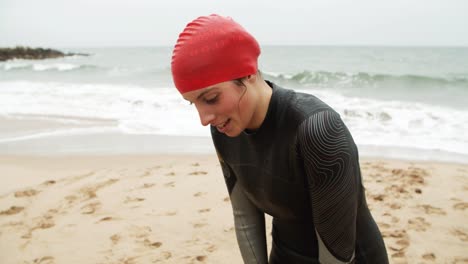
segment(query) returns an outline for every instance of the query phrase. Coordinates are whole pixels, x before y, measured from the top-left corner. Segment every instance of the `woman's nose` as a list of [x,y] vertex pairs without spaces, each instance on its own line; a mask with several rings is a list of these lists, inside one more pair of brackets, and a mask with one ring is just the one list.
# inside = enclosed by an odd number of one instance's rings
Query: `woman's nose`
[[215,115],[214,114],[209,112],[202,109],[198,109],[198,111],[200,119],[202,125],[205,126],[209,125],[215,119]]

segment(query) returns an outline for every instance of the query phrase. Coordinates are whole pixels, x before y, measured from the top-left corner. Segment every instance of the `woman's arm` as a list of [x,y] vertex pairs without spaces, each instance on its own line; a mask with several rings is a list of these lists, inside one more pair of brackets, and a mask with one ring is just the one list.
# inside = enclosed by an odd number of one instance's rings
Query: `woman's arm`
[[245,195],[241,186],[237,183],[237,179],[234,173],[224,161],[219,157],[220,162],[229,193],[234,216],[234,223],[236,235],[238,243],[244,263],[249,264],[264,264],[268,263],[267,258],[267,253],[265,229],[265,224],[264,213],[259,210],[252,203]]
[[356,235],[356,218],[358,203],[360,181],[357,149],[348,130],[337,113],[330,111],[323,111],[313,115],[303,122],[299,128],[298,135],[298,142],[300,151],[304,160],[304,165],[307,177],[314,223],[319,244],[319,263],[352,263],[354,258]]

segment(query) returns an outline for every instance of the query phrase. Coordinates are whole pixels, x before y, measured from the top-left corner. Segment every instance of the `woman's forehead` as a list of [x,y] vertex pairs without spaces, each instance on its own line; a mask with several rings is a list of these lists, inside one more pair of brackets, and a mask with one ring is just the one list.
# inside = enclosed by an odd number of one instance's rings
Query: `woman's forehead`
[[216,84],[203,88],[196,90],[184,93],[182,95],[185,99],[191,101],[195,100],[212,91],[217,91],[223,88],[224,87],[228,86],[230,81],[225,81],[227,82],[223,82]]
[[204,88],[188,92],[182,94],[183,98],[190,101],[193,101],[201,97],[205,94],[217,88],[216,86],[210,86],[205,88]]

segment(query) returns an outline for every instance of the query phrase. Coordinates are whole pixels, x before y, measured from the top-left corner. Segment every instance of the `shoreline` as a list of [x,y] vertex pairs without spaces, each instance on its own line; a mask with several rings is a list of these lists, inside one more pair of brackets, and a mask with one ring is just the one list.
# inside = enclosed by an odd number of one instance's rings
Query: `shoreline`
[[[127,134],[119,132],[102,132],[91,134],[75,134],[53,135],[34,138],[34,137],[12,141],[0,141],[0,155],[24,155],[51,156],[74,155],[88,155],[92,156],[113,155],[155,155],[168,154],[172,155],[183,154],[215,154],[215,150],[210,136],[183,136],[167,135],[145,134]],[[429,162],[440,162],[464,164],[468,164],[468,155],[437,150],[429,150],[409,148],[380,146],[358,145],[359,154],[361,158],[373,158],[399,160]]]

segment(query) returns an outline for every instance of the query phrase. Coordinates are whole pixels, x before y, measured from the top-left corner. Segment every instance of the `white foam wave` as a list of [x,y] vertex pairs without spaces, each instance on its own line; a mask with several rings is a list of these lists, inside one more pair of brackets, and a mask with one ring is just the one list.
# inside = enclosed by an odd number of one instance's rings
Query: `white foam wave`
[[463,131],[468,131],[468,112],[444,107],[411,102],[393,101],[384,101],[364,98],[346,97],[336,93],[322,90],[306,90],[302,92],[313,93],[338,111],[353,135],[356,142],[362,145],[373,145],[393,147],[412,148],[448,151],[452,153],[468,154],[468,135]]
[[80,68],[80,65],[69,64],[65,63],[58,63],[56,64],[34,64],[33,66],[33,70],[38,71],[56,70],[61,71],[69,71],[75,69]]
[[[103,123],[90,121],[87,119],[113,120],[106,123],[104,127],[112,127],[121,132],[131,134],[153,134],[209,137],[209,129],[200,125],[199,118],[195,108],[187,103],[174,88],[145,88],[133,85],[79,84],[49,83],[39,83],[23,81],[0,82],[0,115],[9,115],[9,118],[31,118],[46,117],[61,122],[71,122],[70,124],[82,124],[87,127],[81,128],[80,133],[95,133],[96,129],[103,129]],[[314,94],[330,105],[339,112],[359,145],[401,147],[447,151],[453,153],[468,154],[468,112],[451,108],[412,102],[390,101],[352,97],[346,97],[333,91],[321,89],[301,91]]]
[[41,63],[30,63],[20,62],[22,61],[17,62],[13,61],[14,62],[5,63],[1,65],[4,71],[21,70],[29,70],[41,72],[44,71],[58,71],[62,72],[65,71],[69,71],[81,68],[83,66],[69,63],[53,63],[49,64]]
[[174,88],[159,88],[151,89],[128,85],[84,84],[42,83],[38,83],[23,81],[19,82],[0,82],[0,101],[6,103],[0,105],[0,114],[12,116],[18,115],[35,117],[40,116],[55,119],[71,119],[75,122],[85,122],[80,118],[114,120],[120,130],[126,133],[139,134],[193,135],[200,136],[207,135],[205,130],[199,124],[195,108],[189,105]]

